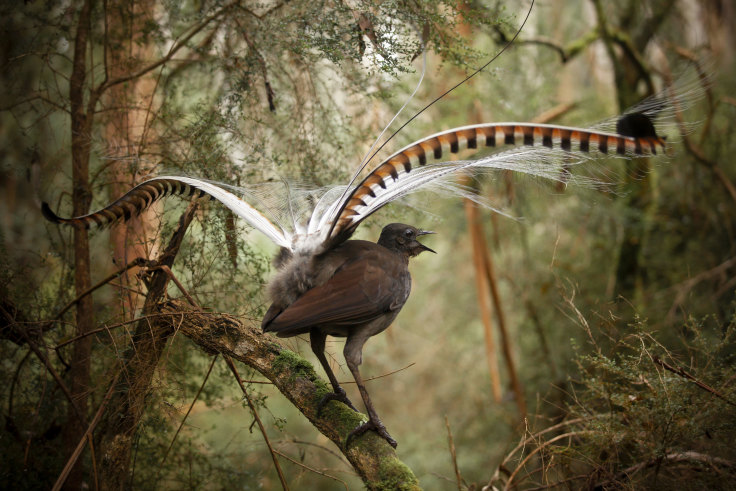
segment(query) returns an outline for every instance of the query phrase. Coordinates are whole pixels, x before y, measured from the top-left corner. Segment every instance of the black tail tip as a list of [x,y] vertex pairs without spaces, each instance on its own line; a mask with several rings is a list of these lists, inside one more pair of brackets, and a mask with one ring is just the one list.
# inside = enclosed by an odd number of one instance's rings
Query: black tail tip
[[622,115],[617,122],[616,129],[617,133],[623,136],[638,138],[643,138],[648,137],[655,138],[659,138],[657,134],[651,118],[643,113],[636,112]]
[[41,209],[43,216],[49,221],[56,223],[62,223],[61,218],[54,213],[46,202],[42,202]]

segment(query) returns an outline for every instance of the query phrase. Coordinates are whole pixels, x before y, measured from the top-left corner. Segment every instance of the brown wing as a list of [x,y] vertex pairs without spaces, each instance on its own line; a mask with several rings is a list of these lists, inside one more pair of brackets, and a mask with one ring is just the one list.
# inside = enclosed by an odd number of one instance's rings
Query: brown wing
[[308,291],[277,316],[263,330],[267,332],[276,332],[281,338],[303,333],[308,328],[319,325],[338,325],[345,326],[361,324],[372,320],[388,312],[400,309],[408,298],[410,286],[410,277],[405,267],[400,267],[392,261],[381,261],[379,257],[371,255],[346,265],[324,284]]

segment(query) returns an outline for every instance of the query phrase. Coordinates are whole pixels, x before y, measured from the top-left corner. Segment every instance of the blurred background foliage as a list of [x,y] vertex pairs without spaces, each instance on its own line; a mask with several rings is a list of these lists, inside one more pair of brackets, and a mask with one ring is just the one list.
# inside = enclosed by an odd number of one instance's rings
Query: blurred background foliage
[[[478,187],[508,217],[428,194],[381,211],[358,234],[374,241],[382,224],[398,220],[439,232],[427,242],[440,254],[413,261],[414,293],[392,328],[366,345],[364,378],[392,374],[369,382],[372,398],[390,432],[399,441],[398,453],[427,489],[515,485],[523,488],[731,489],[736,487],[734,318],[736,193],[733,157],[736,7],[727,0],[537,1],[519,38],[489,68],[428,109],[393,139],[389,151],[433,132],[474,122],[542,120],[583,126],[619,113],[681,72],[690,89],[686,136],[671,119],[669,155],[643,161],[597,160],[587,165],[602,185],[582,187],[499,174]],[[421,72],[421,38],[429,47],[426,78],[393,129],[498,52],[526,16],[527,3],[429,1],[107,2],[2,2],[1,186],[0,297],[2,301],[0,479],[11,489],[51,487],[71,453],[63,437],[68,400],[18,329],[28,332],[63,379],[68,378],[72,343],[53,349],[76,336],[74,308],[57,320],[57,313],[75,297],[72,233],[42,220],[40,199],[68,217],[72,209],[70,79],[81,10],[91,4],[84,103],[96,88],[113,79],[91,111],[89,189],[94,210],[151,175],[174,174],[203,177],[268,193],[283,192],[282,180],[318,186],[346,182],[377,135],[411,93]],[[128,480],[122,489],[276,489],[280,485],[264,442],[226,365],[218,360],[207,378],[211,357],[182,335],[174,335],[159,360],[135,435]],[[258,323],[267,301],[263,293],[274,249],[213,202],[198,211],[174,265],[174,273],[201,305]],[[292,489],[362,487],[341,454],[258,374],[241,370],[277,450],[286,455],[281,464]],[[93,414],[131,344],[130,323],[140,312],[144,278],[133,269],[94,293],[94,334],[87,397]],[[91,233],[90,262],[93,285],[137,256],[154,258],[171,235],[186,204],[174,198],[129,224]],[[492,346],[478,299],[474,253],[493,263],[493,282],[502,311],[505,336],[499,333],[498,308],[490,303]],[[353,400],[359,397],[340,356],[342,340],[327,341],[338,374]],[[79,486],[94,487],[92,454],[85,452]],[[481,225],[486,248],[476,252],[470,229]],[[312,360],[306,340],[294,339],[288,346]],[[173,436],[196,397],[190,414],[172,445]],[[504,339],[512,358],[502,355]]]

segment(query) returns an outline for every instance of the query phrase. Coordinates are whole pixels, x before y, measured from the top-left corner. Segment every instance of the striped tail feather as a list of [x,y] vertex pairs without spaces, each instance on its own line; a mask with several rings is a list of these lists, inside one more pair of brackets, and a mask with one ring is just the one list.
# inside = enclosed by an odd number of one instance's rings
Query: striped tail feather
[[156,201],[170,194],[185,197],[202,197],[204,193],[182,181],[172,178],[155,178],[137,186],[101,210],[78,217],[66,218],[60,217],[54,213],[46,202],[42,202],[42,211],[45,218],[54,223],[87,228],[94,226],[101,228],[107,227],[120,220],[125,221],[141,213]]
[[114,202],[102,209],[79,217],[65,218],[60,217],[51,210],[47,203],[42,203],[42,211],[45,218],[55,223],[88,228],[92,226],[105,227],[121,220],[125,221],[139,214],[156,201],[168,195],[177,195],[183,197],[201,197],[208,194],[212,199],[219,201],[268,237],[279,246],[291,248],[291,235],[276,226],[257,210],[236,195],[214,184],[202,180],[184,177],[168,176],[160,176],[146,181],[136,186]]
[[473,166],[472,162],[445,164],[430,178],[425,171],[418,174],[415,169],[424,168],[432,160],[440,160],[447,150],[452,154],[467,149],[522,144],[528,146],[540,145],[544,147],[587,153],[593,150],[606,154],[611,150],[620,155],[627,156],[657,154],[657,146],[664,150],[666,146],[664,138],[658,136],[649,117],[641,113],[633,113],[620,117],[617,126],[617,133],[546,124],[514,123],[481,124],[461,127],[434,134],[408,145],[389,157],[368,174],[339,205],[331,210],[331,216],[335,217],[327,234],[328,240],[338,242],[351,234],[361,221],[384,205],[396,198],[451,172]]

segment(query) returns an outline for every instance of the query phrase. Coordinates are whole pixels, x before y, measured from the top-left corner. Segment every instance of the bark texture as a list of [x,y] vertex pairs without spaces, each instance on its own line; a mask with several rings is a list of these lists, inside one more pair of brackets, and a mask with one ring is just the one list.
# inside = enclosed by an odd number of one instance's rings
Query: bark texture
[[364,415],[356,413],[343,404],[334,401],[327,404],[318,418],[317,413],[318,404],[322,397],[331,391],[330,386],[316,375],[313,367],[308,361],[277,343],[274,338],[232,316],[198,311],[185,302],[173,301],[162,305],[160,311],[166,315],[161,317],[158,328],[167,332],[174,329],[188,337],[209,353],[223,353],[251,367],[269,379],[291,403],[295,405],[320,432],[336,444],[362,478],[369,490],[420,490],[417,479],[409,468],[399,460],[393,448],[374,432],[369,431],[352,442],[349,448],[345,448],[345,439],[350,432],[365,419]]
[[[90,133],[90,118],[85,112],[84,97],[87,45],[90,28],[91,0],[86,0],[83,5],[79,15],[75,43],[73,67],[69,85],[71,116],[71,143],[73,187],[72,191],[73,213],[75,217],[88,212],[91,199],[89,179]],[[68,408],[66,425],[64,425],[63,439],[64,455],[72,455],[79,441],[85,433],[88,402],[92,345],[92,337],[82,337],[74,346],[69,373],[69,384],[73,400]],[[80,295],[91,287],[90,256],[89,237],[86,229],[77,226],[74,231],[74,274],[76,295]],[[94,304],[91,296],[86,296],[77,303],[76,312],[76,336],[83,336],[94,328]],[[67,480],[67,489],[79,489],[83,485],[84,471],[80,460],[72,470]]]
[[[130,489],[129,478],[132,446],[134,442],[135,431],[139,423],[145,407],[145,400],[151,389],[151,382],[160,358],[173,330],[166,328],[162,329],[146,317],[156,311],[157,305],[164,296],[169,277],[163,270],[159,269],[152,274],[142,313],[143,319],[138,323],[130,345],[126,351],[121,369],[122,376],[113,396],[102,428],[100,442],[97,446],[101,453],[101,478],[103,490]],[[179,225],[168,245],[156,263],[160,266],[171,267],[178,252],[186,231],[194,216],[196,209],[196,203],[192,202],[180,219]]]

